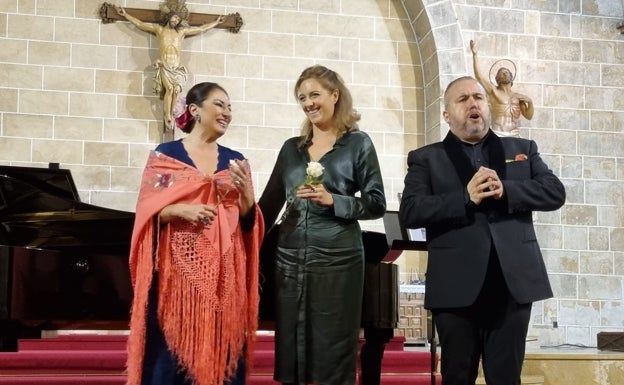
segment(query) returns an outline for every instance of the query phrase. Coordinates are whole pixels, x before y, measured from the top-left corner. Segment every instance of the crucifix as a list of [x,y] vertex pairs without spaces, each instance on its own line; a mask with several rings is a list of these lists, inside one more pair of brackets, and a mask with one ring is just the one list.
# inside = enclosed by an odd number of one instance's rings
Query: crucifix
[[184,38],[202,33],[214,28],[229,29],[232,33],[237,33],[243,24],[242,19],[238,13],[226,15],[205,14],[189,13],[184,0],[165,0],[160,6],[160,11],[134,8],[124,8],[107,3],[103,3],[100,9],[100,16],[103,23],[111,23],[117,20],[127,20],[141,30],[155,35],[158,41],[160,57],[154,64],[156,71],[154,78],[154,93],[158,94],[163,101],[163,114],[164,128],[162,142],[172,140],[174,135],[175,119],[173,112],[177,100],[187,79],[188,72],[185,66],[180,63],[180,55]]

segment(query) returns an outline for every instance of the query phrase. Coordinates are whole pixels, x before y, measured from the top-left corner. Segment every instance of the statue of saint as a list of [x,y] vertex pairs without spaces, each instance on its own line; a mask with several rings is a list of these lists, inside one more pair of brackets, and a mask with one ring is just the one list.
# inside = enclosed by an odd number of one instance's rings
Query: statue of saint
[[168,0],[160,5],[161,19],[161,24],[146,23],[127,13],[123,7],[115,6],[118,13],[141,30],[155,35],[158,41],[160,58],[153,64],[157,71],[154,77],[154,92],[160,95],[163,100],[163,109],[165,128],[172,131],[174,127],[173,110],[183,86],[186,82],[188,72],[185,66],[180,63],[180,56],[184,37],[200,34],[211,29],[225,21],[225,16],[219,16],[215,21],[199,26],[190,26],[188,22],[189,13],[184,0]]
[[519,132],[518,125],[520,116],[524,116],[528,120],[532,119],[534,112],[533,103],[531,98],[527,96],[513,91],[512,88],[515,76],[510,69],[503,67],[499,68],[495,77],[496,85],[489,79],[484,77],[480,71],[478,65],[476,43],[471,39],[470,46],[473,56],[473,64],[475,77],[482,85],[488,95],[492,117],[492,129],[498,136],[519,136]]

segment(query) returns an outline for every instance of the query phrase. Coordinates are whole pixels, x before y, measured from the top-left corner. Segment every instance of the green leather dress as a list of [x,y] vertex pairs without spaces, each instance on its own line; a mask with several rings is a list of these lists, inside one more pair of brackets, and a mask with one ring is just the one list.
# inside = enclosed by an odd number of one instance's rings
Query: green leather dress
[[323,207],[309,201],[295,198],[295,188],[305,180],[307,164],[310,160],[307,148],[310,142],[300,145],[300,137],[291,138],[285,142],[279,154],[271,176],[259,202],[267,224],[273,223],[286,202],[288,209],[279,228],[278,243],[275,259],[276,317],[276,337],[275,380],[285,383],[354,384],[355,380],[363,285],[364,257],[359,220],[381,218],[385,212],[386,205],[383,183],[375,148],[369,136],[360,130],[345,133],[319,161],[324,166],[323,181],[326,190],[333,194],[334,207]]

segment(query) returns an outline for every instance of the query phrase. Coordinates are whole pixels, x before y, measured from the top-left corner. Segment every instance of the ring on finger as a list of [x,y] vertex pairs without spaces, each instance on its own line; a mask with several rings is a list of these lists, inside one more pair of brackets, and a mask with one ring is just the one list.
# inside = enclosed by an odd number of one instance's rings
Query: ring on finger
[[211,219],[206,216],[204,216],[201,218],[201,222],[205,224],[209,223],[210,220]]
[[311,190],[314,194],[316,192],[316,188],[315,187],[311,187]]
[[240,179],[236,179],[234,183],[235,183],[235,184],[240,186],[242,182],[241,181]]

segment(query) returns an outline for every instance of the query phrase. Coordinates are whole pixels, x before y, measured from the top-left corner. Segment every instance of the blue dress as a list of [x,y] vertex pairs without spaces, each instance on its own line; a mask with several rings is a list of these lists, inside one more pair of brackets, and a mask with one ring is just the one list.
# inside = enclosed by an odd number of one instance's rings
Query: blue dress
[[[142,380],[142,385],[192,385],[193,381],[188,378],[185,370],[181,370],[177,360],[169,350],[162,331],[158,324],[157,315],[157,299],[158,275],[155,273],[149,295],[146,331],[145,354],[143,363]],[[186,151],[181,140],[159,144],[155,150],[194,167],[196,167]],[[231,159],[243,160],[244,156],[240,152],[218,145],[218,163],[216,172],[227,169]],[[244,359],[239,359],[236,376],[227,381],[226,384],[237,385],[244,385],[245,376]]]

